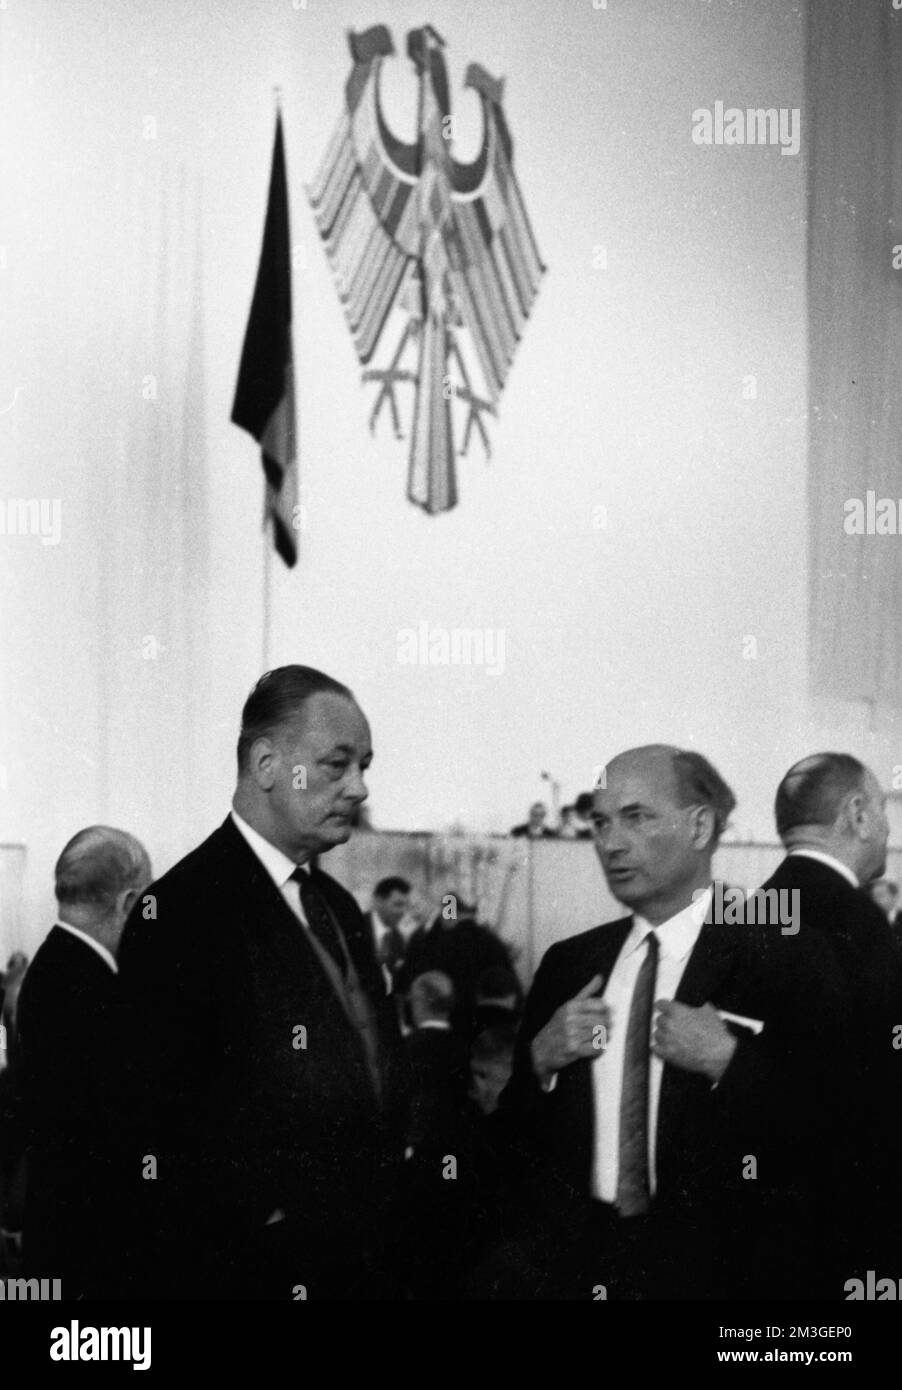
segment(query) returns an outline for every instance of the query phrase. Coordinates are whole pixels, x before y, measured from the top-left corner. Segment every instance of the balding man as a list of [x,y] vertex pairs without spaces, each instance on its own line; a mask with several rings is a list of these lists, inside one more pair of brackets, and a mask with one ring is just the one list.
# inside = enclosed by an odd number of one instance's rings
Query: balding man
[[778,788],[775,801],[776,828],[788,854],[764,888],[795,896],[802,932],[815,932],[825,938],[838,961],[852,1024],[848,1045],[836,1060],[835,1087],[847,1080],[848,1109],[829,1153],[838,1162],[831,1220],[840,1227],[833,1244],[838,1257],[833,1297],[841,1297],[844,1280],[897,1257],[899,1230],[899,1186],[902,1053],[897,1049],[895,1029],[902,1021],[902,986],[895,944],[887,919],[864,889],[885,871],[888,830],[884,794],[875,775],[851,754],[824,752],[805,757],[788,770]]
[[18,1015],[29,1141],[23,1253],[29,1275],[62,1279],[63,1298],[102,1296],[117,1288],[120,1273],[115,1243],[123,1213],[116,1206],[116,1154],[119,1140],[114,1081],[121,1039],[116,955],[126,919],[151,879],[151,865],[144,847],[126,831],[95,825],[76,834],[62,851],[54,871],[59,920],[39,948],[22,984]]
[[136,911],[127,925],[121,951],[122,983],[133,1024],[131,1038],[139,1092],[146,1098],[133,1181],[149,1198],[146,1292],[166,1298],[374,1298],[383,1294],[384,1202],[395,1145],[385,1080],[398,1029],[365,921],[352,896],[313,863],[313,858],[346,841],[367,792],[364,778],[373,756],[368,722],[349,689],[323,672],[288,665],[262,676],[244,706],[237,749],[238,777],[230,815],[212,835],[151,887],[154,914]]
[[526,1006],[512,1081],[502,1097],[502,1111],[531,1136],[547,1161],[546,1189],[557,1197],[532,1266],[540,1296],[619,1299],[792,1296],[806,1294],[797,1220],[808,1196],[807,1167],[829,1122],[818,1108],[824,1088],[820,1081],[840,1000],[828,958],[775,929],[712,920],[712,856],[735,803],[729,788],[705,757],[655,744],[624,753],[609,763],[593,803],[596,844],[609,887],[630,915],[551,946],[540,964]]

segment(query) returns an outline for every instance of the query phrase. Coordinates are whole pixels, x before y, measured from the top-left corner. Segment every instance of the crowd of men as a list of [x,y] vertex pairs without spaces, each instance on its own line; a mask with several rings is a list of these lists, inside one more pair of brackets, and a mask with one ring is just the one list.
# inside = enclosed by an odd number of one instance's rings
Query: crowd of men
[[[811,754],[788,770],[775,793],[776,828],[787,854],[763,889],[749,896],[713,881],[712,859],[736,802],[731,789],[703,755],[660,744],[628,750],[609,761],[587,808],[595,850],[623,917],[556,942],[544,956],[524,1002],[505,946],[455,894],[411,936],[405,930],[411,885],[399,875],[379,881],[368,914],[317,862],[358,823],[372,751],[369,724],[349,688],[313,669],[291,665],[264,675],[242,710],[236,790],[228,817],[205,841],[156,881],[144,847],[123,831],[91,826],[67,843],[55,868],[59,918],[16,987],[15,1062],[0,1074],[0,1202],[8,1213],[17,1142],[24,1152],[23,1271],[63,1281],[63,1297],[321,1299],[844,1299],[849,1280],[898,1276],[902,1237],[902,960],[884,875],[888,834],[884,795],[874,774],[846,753]],[[537,814],[524,833],[542,834]]]

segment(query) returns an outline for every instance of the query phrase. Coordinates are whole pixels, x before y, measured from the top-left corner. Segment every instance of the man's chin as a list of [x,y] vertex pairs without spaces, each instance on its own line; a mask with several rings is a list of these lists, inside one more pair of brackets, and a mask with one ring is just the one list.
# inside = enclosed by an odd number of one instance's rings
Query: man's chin
[[607,883],[609,890],[618,901],[627,906],[634,906],[642,895],[640,886],[636,875],[619,879],[613,876],[607,876]]
[[327,849],[346,842],[350,838],[353,828],[349,820],[329,818],[321,827],[320,831],[323,842],[323,849],[319,852],[325,852]]

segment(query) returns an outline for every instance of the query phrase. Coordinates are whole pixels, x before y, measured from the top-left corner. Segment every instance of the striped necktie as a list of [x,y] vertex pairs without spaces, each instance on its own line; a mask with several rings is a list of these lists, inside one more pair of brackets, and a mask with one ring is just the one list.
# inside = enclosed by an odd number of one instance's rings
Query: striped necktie
[[630,1008],[625,1046],[620,1110],[618,1178],[616,1204],[623,1217],[645,1214],[650,1206],[649,1144],[648,1124],[649,1112],[650,1035],[660,941],[653,930],[645,938],[646,953],[636,980]]

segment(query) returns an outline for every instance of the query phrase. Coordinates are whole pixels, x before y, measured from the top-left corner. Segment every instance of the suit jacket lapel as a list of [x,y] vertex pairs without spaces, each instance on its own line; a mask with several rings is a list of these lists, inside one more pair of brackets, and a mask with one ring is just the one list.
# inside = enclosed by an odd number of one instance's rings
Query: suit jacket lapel
[[[580,957],[573,975],[562,982],[562,1002],[571,997],[597,973],[602,977],[602,995],[606,987],[615,963],[632,927],[632,917],[626,917],[611,924],[596,935],[595,940],[586,943],[586,955]],[[594,1145],[594,1128],[599,1121],[596,1114],[591,1059],[581,1059],[560,1073],[562,1094],[569,1096],[572,1105],[571,1118],[571,1131],[574,1136],[582,1135],[582,1141],[574,1139],[577,1149],[585,1147],[590,1165]]]
[[224,872],[234,879],[236,897],[245,903],[245,919],[249,925],[246,938],[251,957],[259,961],[264,950],[268,959],[261,962],[265,973],[269,975],[277,959],[284,973],[285,986],[298,975],[298,952],[303,962],[304,988],[322,999],[329,999],[344,1017],[344,1012],[303,927],[282,896],[271,877],[229,817],[222,828],[228,834],[225,843]]
[[601,974],[603,982],[603,989],[607,987],[608,980],[618,957],[633,925],[632,915],[612,923],[604,932],[600,945],[593,953],[592,972]]
[[[735,930],[727,926],[706,923],[701,930],[675,994],[675,1000],[691,1007],[700,1007],[711,1000],[721,983],[729,975],[738,941]],[[682,1111],[690,1098],[710,1091],[710,1082],[700,1074],[665,1064],[663,1070],[658,1115],[656,1157],[659,1185],[662,1163],[667,1164],[672,1138],[680,1133]]]
[[694,1007],[699,1007],[709,1000],[718,985],[729,972],[738,942],[736,931],[728,926],[705,923],[702,927],[675,995],[676,1000]]

